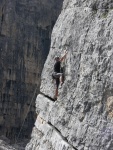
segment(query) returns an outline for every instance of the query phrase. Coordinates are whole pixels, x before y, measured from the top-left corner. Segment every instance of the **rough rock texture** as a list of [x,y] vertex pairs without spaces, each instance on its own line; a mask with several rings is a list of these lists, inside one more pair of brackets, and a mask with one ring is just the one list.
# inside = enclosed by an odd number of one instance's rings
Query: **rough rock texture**
[[[63,9],[53,30],[52,37],[51,48],[46,62],[43,69],[41,87],[41,92],[45,95],[38,95],[36,102],[37,111],[38,117],[36,121],[35,128],[37,132],[33,132],[32,138],[29,144],[27,145],[26,150],[65,150],[69,149],[86,150],[113,150],[113,36],[113,0],[64,0]],[[65,81],[63,85],[59,90],[59,94],[58,99],[56,102],[51,101],[54,95],[54,85],[51,81],[51,75],[53,71],[54,59],[53,59],[56,54],[61,55],[66,47],[68,51],[67,57],[65,63]],[[70,146],[66,147],[65,144],[61,146],[63,139]],[[55,134],[52,133],[57,131],[60,136],[55,138]],[[48,131],[49,129],[54,131]],[[46,146],[49,145],[49,148]],[[45,128],[49,128],[48,130]]]
[[0,141],[0,150],[18,150],[14,148],[5,142],[1,140]]
[[18,150],[16,149],[12,146],[10,144],[10,140],[3,136],[0,136],[0,150]]
[[[5,135],[9,138],[15,138],[19,132],[20,128],[27,113],[32,99],[33,97],[35,101],[36,96],[39,91],[40,79],[40,75],[46,58],[49,50],[50,44],[51,32],[55,22],[61,10],[62,0],[4,0],[0,0],[0,135]],[[32,104],[21,133],[19,137],[27,137],[32,129],[35,119],[35,106],[34,101]]]
[[20,143],[11,144],[11,141],[7,138],[3,136],[0,136],[0,150],[25,150],[25,145],[27,144],[24,144],[28,141],[18,142]]

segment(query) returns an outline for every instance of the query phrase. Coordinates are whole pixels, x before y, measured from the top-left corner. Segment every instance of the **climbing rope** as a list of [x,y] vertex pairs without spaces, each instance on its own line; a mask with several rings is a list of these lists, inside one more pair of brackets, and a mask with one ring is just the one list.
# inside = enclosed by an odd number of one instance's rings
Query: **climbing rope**
[[38,87],[38,85],[35,89],[34,93],[29,106],[28,109],[28,110],[26,114],[23,122],[19,132],[15,140],[15,144],[16,144],[18,140],[23,127],[25,122],[25,120],[27,117],[32,103],[34,99],[34,97],[36,93]]

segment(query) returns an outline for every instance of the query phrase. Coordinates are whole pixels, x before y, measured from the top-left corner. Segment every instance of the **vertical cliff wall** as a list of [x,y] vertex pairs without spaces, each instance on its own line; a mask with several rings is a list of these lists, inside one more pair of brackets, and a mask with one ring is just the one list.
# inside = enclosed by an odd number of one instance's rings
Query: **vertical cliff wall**
[[[49,51],[51,36],[51,32],[55,22],[60,12],[62,4],[62,0],[30,0],[0,0],[0,134],[3,134],[10,138],[16,137],[19,132],[20,128],[28,110],[30,103],[35,92],[36,95],[39,92],[40,78],[41,71],[46,58]],[[24,124],[20,137],[28,136],[31,129],[34,123],[35,117],[35,105],[33,101],[30,110]],[[35,91],[36,87],[38,89]]]
[[[80,150],[113,150],[113,36],[113,0],[64,0],[63,9],[53,30],[52,37],[51,48],[43,70],[41,84],[41,91],[44,95],[38,95],[36,102],[37,112],[38,116],[32,134],[32,138],[29,144],[27,145],[26,150],[37,150],[71,150],[75,149]],[[65,81],[63,85],[59,90],[59,95],[57,101],[53,102],[51,98],[53,98],[55,90],[55,86],[51,81],[51,75],[53,71],[54,59],[54,55],[61,55],[66,47],[68,51],[67,57],[65,63]]]

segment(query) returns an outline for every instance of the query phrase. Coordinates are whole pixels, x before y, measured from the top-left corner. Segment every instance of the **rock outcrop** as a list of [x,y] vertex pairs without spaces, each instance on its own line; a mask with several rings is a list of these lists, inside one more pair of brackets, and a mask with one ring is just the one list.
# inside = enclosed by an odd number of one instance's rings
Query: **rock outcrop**
[[[18,150],[16,149],[12,146],[10,144],[10,140],[3,136],[0,136],[0,150]],[[21,150],[22,150],[22,149],[21,148]]]
[[[40,75],[46,58],[48,54],[50,45],[51,37],[51,33],[52,29],[61,10],[62,4],[62,0],[29,0],[0,0],[0,135],[5,135],[9,138],[16,138],[22,124],[25,119],[25,124],[24,125],[20,135],[21,138],[25,137],[27,138],[31,131],[34,124],[36,118],[35,111],[35,97],[39,91],[40,81]],[[26,119],[25,118],[27,114],[30,105],[31,106],[28,115]],[[32,98],[34,102],[31,104]]]
[[18,150],[16,149],[5,142],[1,140],[0,141],[0,150]]
[[[36,104],[37,112],[38,116],[32,134],[32,138],[29,144],[27,145],[26,150],[76,150],[113,150],[113,36],[113,0],[64,0],[63,7],[62,11],[57,21],[53,30],[52,35],[51,48],[42,73],[41,87],[40,89],[42,94],[37,96]],[[65,48],[67,48],[68,52],[65,62],[65,81],[63,85],[59,90],[58,100],[54,102],[52,99],[54,95],[55,90],[55,86],[51,81],[51,75],[53,71],[54,59],[53,59],[56,54],[60,56]]]

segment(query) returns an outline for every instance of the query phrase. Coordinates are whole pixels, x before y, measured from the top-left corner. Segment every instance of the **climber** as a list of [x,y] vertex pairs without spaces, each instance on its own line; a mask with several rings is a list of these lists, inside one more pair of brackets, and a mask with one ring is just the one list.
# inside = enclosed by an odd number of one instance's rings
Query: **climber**
[[63,78],[63,73],[61,71],[61,62],[66,58],[67,52],[68,51],[65,51],[63,56],[61,58],[57,56],[55,58],[54,71],[53,75],[52,73],[52,77],[56,82],[56,86],[54,100],[57,100],[58,94],[58,88],[60,83],[61,87],[64,81]]

